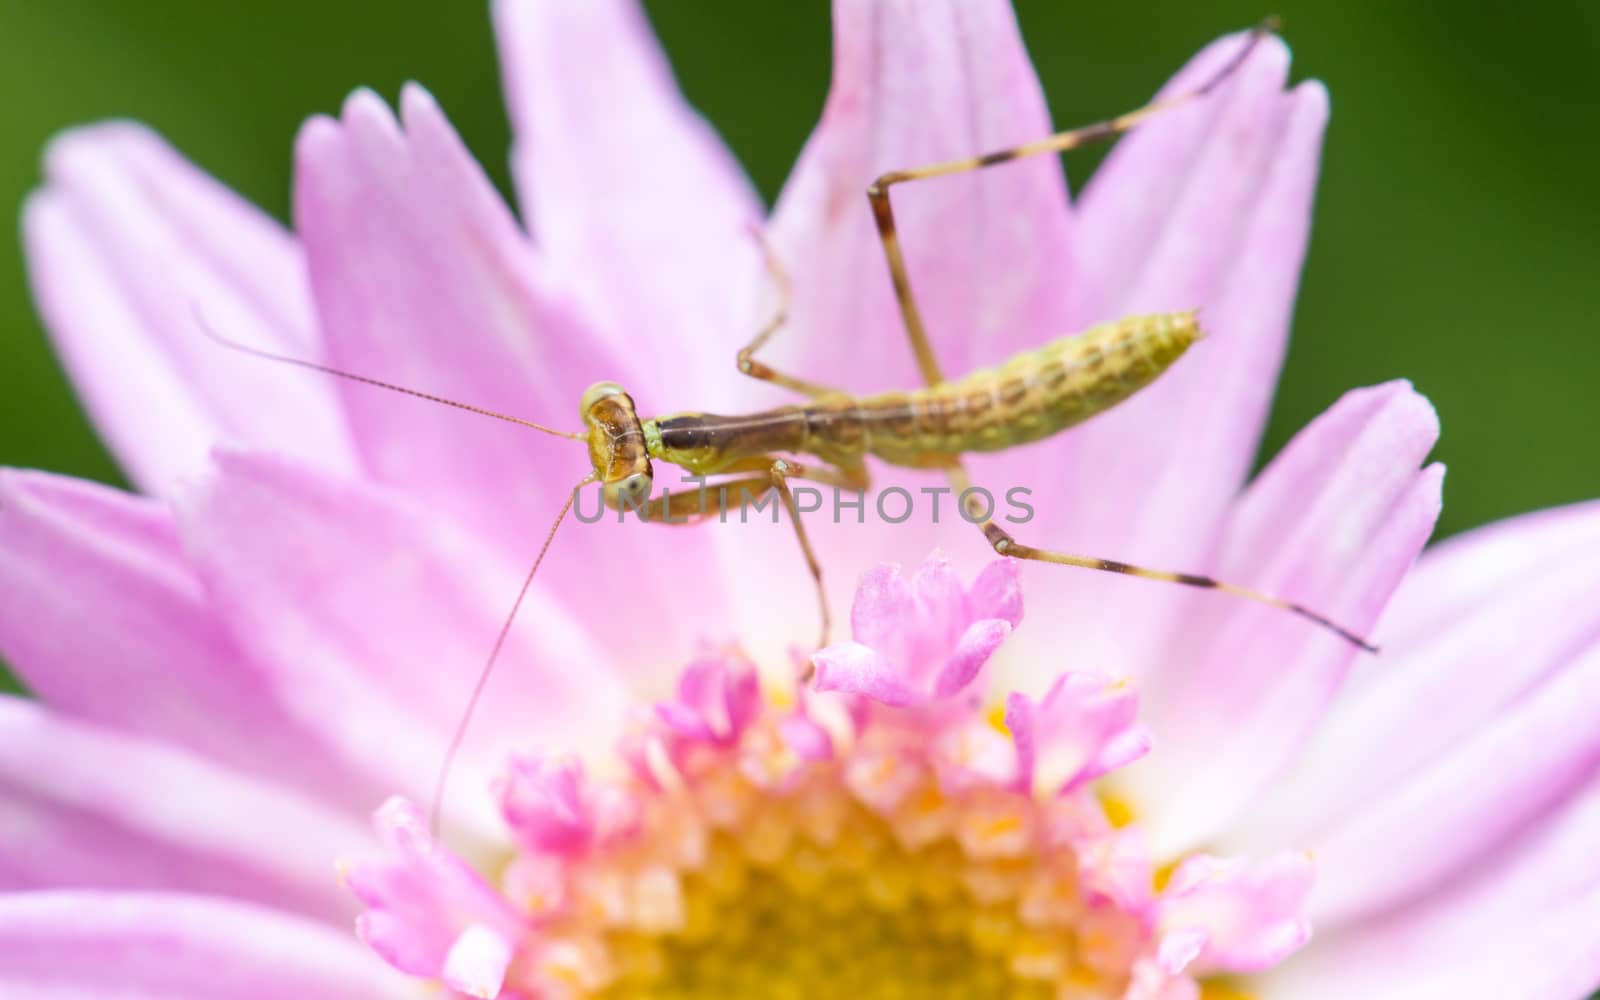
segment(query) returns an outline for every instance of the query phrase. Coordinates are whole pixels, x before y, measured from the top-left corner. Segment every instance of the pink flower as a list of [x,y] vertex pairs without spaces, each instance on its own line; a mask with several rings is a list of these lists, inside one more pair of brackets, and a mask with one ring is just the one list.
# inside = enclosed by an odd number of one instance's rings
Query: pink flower
[[[1574,1000],[1600,980],[1600,655],[1593,599],[1600,507],[1533,514],[1441,545],[1407,575],[1439,508],[1433,409],[1402,382],[1349,393],[1244,486],[1287,337],[1328,103],[1315,82],[1286,91],[1287,49],[1266,43],[1216,96],[1141,126],[1070,204],[1057,164],[1038,158],[897,191],[901,235],[942,362],[962,372],[1095,321],[1138,310],[1200,308],[1210,335],[1170,373],[1127,404],[1056,440],[974,462],[979,481],[1033,489],[1023,541],[1202,572],[1285,594],[1379,640],[1374,659],[1273,609],[1102,574],[998,563],[960,520],[813,529],[838,605],[862,570],[948,550],[912,582],[874,568],[852,630],[818,665],[833,694],[785,685],[785,648],[812,635],[810,594],[786,528],[572,526],[556,541],[467,742],[449,803],[450,847],[429,837],[418,813],[465,694],[547,521],[587,465],[574,444],[227,353],[198,334],[195,309],[232,338],[535,419],[559,420],[590,381],[617,379],[652,410],[681,405],[733,412],[776,398],[731,366],[771,294],[747,229],[763,212],[732,158],[686,106],[632,3],[497,3],[526,230],[518,226],[425,91],[406,87],[397,117],[366,91],[300,135],[292,237],[132,124],[97,126],[58,139],[24,221],[36,295],[70,374],[142,496],[32,472],[0,471],[0,647],[40,700],[0,699],[0,993],[274,997],[578,995],[661,978],[730,995],[935,979],[983,995],[1069,983],[1064,995],[1129,999],[1507,996]],[[838,0],[833,92],[766,230],[797,284],[792,321],[776,345],[788,369],[857,391],[916,383],[860,193],[877,172],[1037,139],[1051,128],[1006,3]],[[1204,50],[1168,87],[1192,87],[1238,48],[1234,37]],[[749,655],[707,651],[704,640],[738,639]]]

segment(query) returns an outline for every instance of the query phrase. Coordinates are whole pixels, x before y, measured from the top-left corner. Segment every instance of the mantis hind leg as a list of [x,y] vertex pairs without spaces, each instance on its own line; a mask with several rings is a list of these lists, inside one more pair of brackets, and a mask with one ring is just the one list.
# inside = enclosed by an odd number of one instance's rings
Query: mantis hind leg
[[[882,174],[869,186],[867,193],[901,316],[921,372],[928,385],[935,386],[945,381],[912,290],[889,196],[889,188],[902,183],[980,169],[1043,153],[1059,153],[1124,133],[1147,118],[1209,94],[1244,63],[1259,40],[1277,29],[1270,19],[1257,28],[1233,58],[1199,87],[1174,97],[1159,100],[1116,117],[1008,149]],[[978,507],[973,497],[966,510],[995,551],[1003,556],[1109,572],[1223,592],[1298,615],[1367,651],[1376,651],[1366,640],[1322,615],[1295,602],[1202,575],[1152,569],[1108,559],[1046,550],[1022,544]],[[971,479],[958,456],[952,456],[946,472],[958,496],[973,487]]]
[[1276,31],[1276,20],[1269,19],[1256,28],[1236,56],[1196,89],[1157,101],[1113,118],[1055,134],[1030,143],[975,156],[886,172],[869,184],[867,194],[901,317],[923,378],[930,387],[946,381],[928,335],[911,286],[889,193],[891,187],[902,183],[977,170],[1044,153],[1060,153],[1120,135],[1152,116],[1209,94],[1245,62],[1259,39]]
[[1203,575],[1154,569],[1103,558],[1041,549],[1018,542],[1009,532],[994,522],[967,491],[972,488],[972,482],[964,466],[958,462],[948,469],[948,476],[957,495],[969,497],[966,510],[969,520],[974,521],[996,553],[1002,556],[1113,573],[1198,588],[1217,590],[1236,597],[1283,610],[1307,620],[1365,651],[1375,653],[1377,648],[1362,637],[1321,614],[1294,601]]

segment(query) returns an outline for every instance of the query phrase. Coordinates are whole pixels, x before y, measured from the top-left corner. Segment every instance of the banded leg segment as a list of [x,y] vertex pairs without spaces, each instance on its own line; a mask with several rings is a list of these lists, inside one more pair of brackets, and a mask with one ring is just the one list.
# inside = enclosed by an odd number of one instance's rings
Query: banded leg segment
[[[1040,549],[1019,542],[1007,531],[989,518],[983,518],[977,525],[998,555],[1114,573],[1203,589],[1211,589],[1292,613],[1334,633],[1346,641],[1367,652],[1378,653],[1378,648],[1362,637],[1310,608],[1290,600],[1202,575],[1153,569],[1113,560]],[[971,488],[972,482],[964,467],[958,464],[948,469],[948,476],[958,496]],[[969,517],[976,520],[985,514],[975,499],[969,499],[967,509]]]
[[1230,76],[1247,60],[1258,40],[1277,31],[1276,19],[1268,19],[1256,28],[1238,54],[1200,86],[1182,94],[1158,100],[1125,114],[1026,144],[970,157],[883,173],[868,187],[867,194],[902,319],[923,377],[930,387],[945,381],[914,297],[888,191],[896,184],[977,170],[1044,153],[1060,153],[1119,135],[1155,115],[1208,95]]

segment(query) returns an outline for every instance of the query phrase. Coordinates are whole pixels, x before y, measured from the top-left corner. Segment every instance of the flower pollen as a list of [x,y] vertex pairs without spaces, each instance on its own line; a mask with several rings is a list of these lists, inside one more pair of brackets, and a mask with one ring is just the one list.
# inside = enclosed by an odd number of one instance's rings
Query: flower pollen
[[[370,907],[359,925],[364,937],[394,965],[470,996],[507,998],[809,996],[825,989],[864,997],[987,996],[1179,1000],[1230,995],[1212,973],[1261,970],[1301,945],[1309,933],[1298,913],[1311,885],[1309,858],[1289,853],[1259,865],[1196,854],[1166,865],[1149,856],[1137,823],[1095,781],[1149,750],[1131,685],[1094,674],[1063,674],[1038,701],[1012,692],[1002,714],[962,686],[927,681],[949,671],[954,647],[962,677],[976,677],[986,662],[961,637],[1022,618],[1013,564],[995,563],[968,589],[937,556],[908,581],[891,567],[869,581],[855,611],[854,667],[834,674],[834,688],[762,691],[754,667],[735,651],[710,652],[682,671],[676,698],[643,713],[618,750],[615,776],[593,778],[576,758],[512,758],[494,790],[516,847],[493,885],[423,833],[418,809],[396,800],[379,812],[379,827],[395,856],[351,869],[350,885]],[[880,699],[849,691],[852,684],[884,694]]]

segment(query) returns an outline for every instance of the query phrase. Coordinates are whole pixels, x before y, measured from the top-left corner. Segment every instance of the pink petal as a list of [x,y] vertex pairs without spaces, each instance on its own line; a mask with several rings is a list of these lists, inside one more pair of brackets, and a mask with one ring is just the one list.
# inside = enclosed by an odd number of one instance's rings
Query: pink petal
[[961,634],[948,658],[933,679],[932,693],[935,698],[949,698],[961,693],[973,682],[994,653],[1012,632],[1010,622],[1000,619],[985,619],[973,623]]
[[[1248,61],[1208,99],[1160,115],[1140,126],[1115,146],[1080,196],[1082,231],[1093,235],[1095,252],[1084,256],[1083,269],[1095,279],[1081,286],[1083,320],[1106,319],[1140,309],[1186,309],[1232,265],[1226,254],[1201,250],[1208,234],[1238,238],[1248,221],[1229,217],[1229,211],[1252,208],[1261,192],[1250,187],[1269,174],[1292,99],[1284,91],[1290,57],[1287,45],[1275,37],[1259,40]],[[1210,79],[1248,43],[1243,32],[1212,41],[1158,91],[1161,98],[1186,93]],[[1169,299],[1136,303],[1163,291]]]
[[940,788],[948,795],[957,795],[979,786],[1011,785],[1018,782],[1020,752],[1016,744],[986,719],[970,715],[956,722],[948,722],[939,727],[932,749],[933,763],[938,772]]
[[444,984],[469,996],[491,1000],[500,994],[513,954],[512,946],[506,939],[483,925],[473,925],[462,932],[450,949],[444,963],[441,978]]
[[1590,995],[1600,977],[1600,950],[1592,930],[1600,918],[1600,893],[1593,893],[1587,900],[1555,910],[1526,915],[1510,935],[1432,935],[1429,925],[1405,926],[1338,939],[1308,955],[1304,962],[1289,963],[1258,987],[1263,1000],[1342,1000],[1355,995],[1367,1000],[1416,1000],[1423,997],[1450,1000],[1457,997],[1515,997],[1519,1000],[1572,1000]]
[[330,868],[337,853],[371,839],[358,824],[287,789],[234,772],[178,749],[59,717],[32,701],[0,696],[0,799],[7,801],[7,835],[0,847],[0,882],[7,887],[159,888],[237,896],[327,919],[348,919],[350,907],[335,887]]
[[1347,922],[1426,893],[1443,881],[1498,854],[1496,847],[1518,831],[1543,822],[1552,809],[1586,787],[1600,762],[1600,676],[1600,643],[1594,643],[1556,676],[1501,710],[1497,716],[1401,782],[1380,771],[1368,774],[1375,792],[1355,809],[1319,830],[1310,843],[1325,871],[1340,873],[1316,895],[1314,915],[1322,923]]
[[[398,798],[385,803],[374,817],[375,826],[389,849],[386,858],[350,866],[345,874],[350,888],[371,909],[359,918],[356,929],[366,943],[401,971],[430,978],[440,978],[453,957],[460,973],[481,972],[495,950],[482,939],[488,934],[506,942],[518,941],[526,931],[521,917],[474,869],[427,833],[423,815],[415,805]],[[476,937],[456,952],[464,934]]]
[[[403,127],[375,94],[360,90],[345,103],[343,120],[312,119],[297,139],[295,217],[306,248],[317,308],[335,363],[350,370],[522,417],[568,427],[577,396],[590,381],[621,375],[616,357],[599,348],[573,308],[562,302],[514,221],[429,95],[414,85],[403,93]],[[508,494],[553,507],[588,463],[567,442],[350,383],[340,383],[367,462],[375,474],[462,508],[475,493],[483,503]],[[503,503],[491,512],[498,522],[510,514]]]
[[0,992],[7,996],[77,1000],[160,997],[164,1000],[348,1000],[352,997],[423,997],[427,991],[393,973],[342,929],[238,901],[170,893],[130,893],[62,890],[0,894]]
[[[1442,468],[1417,470],[1436,438],[1438,423],[1431,405],[1402,382],[1352,392],[1301,432],[1255,481],[1233,516],[1215,570],[1217,577],[1297,600],[1360,634],[1368,631],[1431,531],[1438,512]],[[1352,645],[1296,616],[1212,592],[1192,596],[1189,613],[1163,657],[1165,671],[1145,686],[1146,714],[1160,746],[1141,778],[1140,801],[1147,809],[1158,856],[1220,833],[1290,763],[1323,716],[1356,652]]]
[[639,817],[637,801],[628,793],[606,784],[587,781],[581,760],[569,756],[547,757],[513,756],[504,776],[496,782],[495,791],[503,817],[519,841],[531,850],[556,861],[579,854],[592,846],[636,829]]
[[1185,975],[1173,977],[1162,971],[1159,962],[1146,958],[1138,961],[1134,966],[1130,983],[1121,1000],[1204,1000],[1198,985],[1192,978]]
[[1162,936],[1161,957],[1168,973],[1254,972],[1274,966],[1306,943],[1310,937],[1310,926],[1300,917],[1316,871],[1308,855],[1284,853],[1257,865],[1196,854],[1180,865],[1162,895],[1158,919]]
[[1586,788],[1437,891],[1393,911],[1316,940],[1310,948],[1259,983],[1261,996],[1275,1000],[1328,1000],[1356,996],[1388,1000],[1410,1000],[1417,997],[1514,996],[1531,1000],[1567,1000],[1587,994],[1600,979],[1600,951],[1593,929],[1600,924],[1600,868],[1594,846],[1600,839],[1600,783],[1592,778]]
[[890,707],[907,707],[925,702],[928,693],[906,675],[902,668],[874,649],[857,642],[849,641],[830,645],[814,654],[812,660],[816,670],[813,688],[820,692],[836,692],[863,695]]
[[[333,716],[336,737],[349,748],[384,747],[383,757],[399,774],[391,788],[424,790],[440,765],[447,734],[454,728],[521,580],[522,571],[408,499],[361,483],[336,480],[273,457],[225,453],[218,456],[219,475],[187,501],[183,519],[187,542],[227,624],[250,647],[277,664],[296,712]],[[607,671],[589,639],[538,587],[528,597],[468,734],[459,786],[488,780],[469,764],[501,760],[508,747],[529,750],[602,746],[620,729],[627,699],[620,679]]]
[[572,852],[586,845],[593,832],[593,818],[584,799],[583,768],[575,758],[512,758],[507,776],[498,784],[498,795],[503,813],[520,840],[533,850],[554,853]]
[[858,642],[879,650],[892,659],[902,661],[910,657],[916,628],[914,595],[910,582],[906,580],[899,566],[880,563],[862,576],[852,604],[851,623],[852,634]]
[[[1009,4],[998,0],[942,0],[932,3],[836,1],[834,5],[834,70],[827,105],[780,198],[772,224],[773,241],[793,272],[797,295],[793,317],[774,356],[801,357],[800,371],[861,392],[920,385],[864,194],[877,174],[1001,149],[1050,134],[1050,121]],[[1037,157],[1000,168],[900,186],[893,193],[899,233],[924,316],[947,372],[960,372],[1066,332],[1062,290],[1073,284],[1069,215],[1060,167],[1052,157]],[[843,337],[849,338],[852,363],[843,369],[836,362]]]
[[1575,669],[1580,669],[1600,635],[1593,597],[1600,580],[1600,506],[1587,504],[1520,517],[1455,538],[1426,553],[1402,586],[1379,634],[1383,655],[1362,661],[1302,760],[1252,819],[1236,846],[1257,848],[1266,843],[1307,843],[1321,831],[1367,808],[1366,802],[1428,767],[1445,766],[1454,752]]
[[[1381,638],[1386,647],[1406,651],[1431,642],[1479,618],[1533,625],[1531,601],[1526,609],[1512,603],[1531,587],[1544,587],[1547,575],[1568,565],[1588,563],[1582,555],[1600,547],[1600,503],[1592,501],[1520,515],[1448,539],[1427,549],[1386,613]],[[1560,624],[1559,613],[1552,612],[1536,626],[1542,628]],[[1374,675],[1385,671],[1363,671]]]
[[396,776],[368,746],[338,748],[329,731],[338,728],[326,702],[300,717],[285,707],[285,683],[270,662],[251,656],[220,626],[201,581],[187,562],[172,517],[163,505],[98,485],[45,474],[0,470],[0,649],[33,691],[58,711],[119,731],[176,744],[250,773],[288,783],[342,804],[379,799]]
[[677,699],[658,704],[656,713],[680,737],[726,747],[734,745],[759,712],[761,704],[759,680],[753,665],[743,659],[714,656],[690,664],[681,674]]
[[965,592],[960,580],[942,551],[935,550],[919,567],[911,582],[911,592],[915,609],[914,628],[916,639],[910,656],[916,661],[933,663],[941,659],[952,646],[959,642],[971,621],[969,617]]
[[516,143],[512,163],[525,214],[542,249],[600,322],[597,334],[629,357],[639,358],[653,378],[637,387],[664,401],[666,392],[716,408],[749,393],[733,367],[734,353],[764,321],[753,298],[760,276],[759,251],[750,231],[761,219],[760,199],[709,125],[685,104],[639,5],[633,0],[551,3],[540,0],[498,0],[494,15]]
[[813,656],[818,669],[817,689],[866,695],[885,704],[901,707],[952,697],[966,688],[1013,629],[1011,620],[1000,618],[972,619],[973,607],[1020,617],[1020,595],[1015,590],[1014,573],[1004,568],[981,575],[971,591],[964,588],[944,555],[936,550],[921,564],[915,576],[908,582],[897,565],[879,565],[863,577],[852,608],[853,642],[833,644]]
[[797,712],[783,717],[779,724],[779,731],[784,747],[806,762],[818,762],[832,759],[835,753],[832,734],[823,726],[806,715]]
[[1019,562],[1014,559],[998,559],[987,564],[979,574],[968,592],[968,614],[972,619],[995,618],[1003,619],[1014,627],[1021,623],[1023,611],[1023,598],[1019,578]]
[[[1156,875],[1142,830],[1137,823],[1123,828],[1106,827],[1098,832],[1076,838],[1072,844],[1083,880],[1086,895],[1091,901],[1108,904],[1116,910],[1123,911],[1121,918],[1137,918],[1136,926],[1154,923],[1156,898],[1153,889]],[[1098,822],[1105,824],[1100,803],[1091,798],[1087,801],[1068,796],[1056,799],[1056,805],[1071,810],[1083,809],[1099,815]]]
[[293,453],[332,468],[353,469],[355,458],[336,394],[327,380],[285,379],[268,363],[231,352],[205,337],[195,310],[226,336],[264,348],[314,359],[320,354],[298,248],[276,223],[188,163],[155,135],[137,124],[116,123],[72,131],[53,141],[46,156],[47,186],[30,199],[24,214],[24,233],[36,299],[59,352],[99,430],[133,480],[148,492],[167,493],[177,478],[203,466],[206,452],[220,439]]
[[[1284,351],[1305,247],[1328,107],[1326,92],[1315,82],[1284,92],[1289,56],[1280,41],[1264,40],[1238,76],[1204,103],[1157,117],[1131,135],[1098,172],[1082,200],[1084,267],[1089,272],[1074,310],[1075,326],[1148,311],[1198,308],[1207,336],[1152,387],[1068,434],[1047,463],[1026,452],[998,457],[988,481],[1032,486],[1039,515],[1017,532],[1026,542],[1172,570],[1202,572],[1224,519],[1250,471]],[[1061,608],[1081,663],[1117,663],[1137,678],[1159,661],[1161,639],[1183,614],[1184,594],[1174,588],[1060,570],[1030,572],[1030,599],[1038,606]],[[1243,42],[1236,35],[1205,50],[1165,90],[1170,93],[1194,86]]]
[[[629,380],[634,368],[625,355],[609,350],[556,283],[430,96],[413,85],[402,94],[403,128],[371,92],[358,92],[347,102],[342,122],[316,118],[303,129],[297,145],[296,219],[307,253],[317,307],[334,361],[343,368],[490,409],[567,428],[578,426],[572,412],[586,385],[601,379]],[[584,445],[361,385],[340,384],[366,462],[378,478],[467,523],[519,560],[531,559],[546,526],[589,466]],[[603,621],[619,663],[653,663],[688,655],[701,631],[721,626],[722,580],[715,572],[682,573],[680,566],[711,567],[715,554],[705,529],[617,524],[606,516],[594,524],[569,523],[563,548],[546,567],[575,614]],[[656,611],[651,629],[611,629],[617,580],[626,580],[630,599]]]
[[1007,699],[1006,724],[1015,739],[1020,765],[1019,782],[1037,797],[1048,798],[1068,792],[1144,755],[1150,748],[1150,733],[1137,723],[1138,697],[1131,684],[1101,675],[1070,673],[1061,675],[1037,703],[1021,692],[1013,692]]

